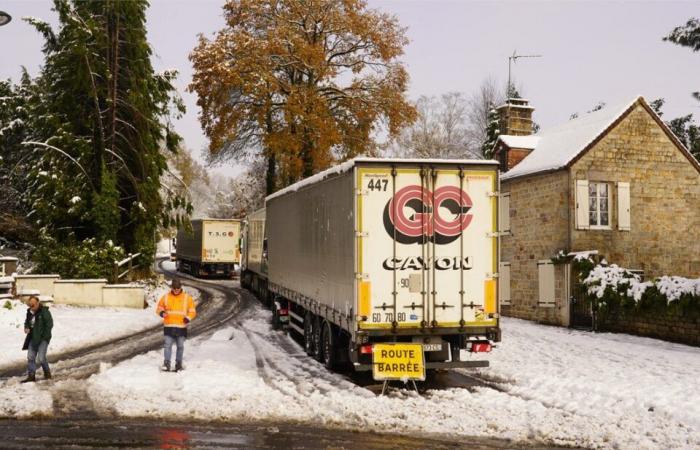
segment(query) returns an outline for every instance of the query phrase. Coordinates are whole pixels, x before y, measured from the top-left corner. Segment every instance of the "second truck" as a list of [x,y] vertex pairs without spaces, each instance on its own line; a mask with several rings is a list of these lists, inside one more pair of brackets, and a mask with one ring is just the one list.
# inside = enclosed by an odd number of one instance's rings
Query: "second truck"
[[199,219],[191,221],[191,232],[183,228],[178,230],[176,241],[176,266],[178,271],[197,276],[219,277],[230,278],[235,274],[236,267],[240,262],[240,243],[241,221],[233,219]]

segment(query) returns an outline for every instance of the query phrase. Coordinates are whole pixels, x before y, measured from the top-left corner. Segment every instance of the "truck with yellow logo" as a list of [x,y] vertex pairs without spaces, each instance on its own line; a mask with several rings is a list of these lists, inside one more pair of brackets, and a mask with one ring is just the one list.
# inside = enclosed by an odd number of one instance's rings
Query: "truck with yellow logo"
[[306,352],[329,367],[352,366],[356,371],[373,370],[375,379],[423,379],[426,369],[488,366],[488,362],[475,359],[475,353],[490,351],[494,342],[500,341],[498,293],[499,242],[498,235],[498,166],[496,161],[356,158],[275,193],[266,199],[265,228],[266,289],[273,295],[273,324],[285,325],[303,341]]
[[235,268],[240,262],[240,249],[241,221],[236,219],[197,219],[191,221],[191,232],[182,227],[177,232],[175,258],[178,271],[191,274],[195,276],[205,276],[231,278],[235,273]]

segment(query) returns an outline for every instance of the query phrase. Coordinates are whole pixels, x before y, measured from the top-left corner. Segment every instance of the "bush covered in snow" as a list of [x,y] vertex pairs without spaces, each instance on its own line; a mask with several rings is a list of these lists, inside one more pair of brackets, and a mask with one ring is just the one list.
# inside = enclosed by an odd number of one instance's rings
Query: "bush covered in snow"
[[649,281],[642,281],[638,275],[616,265],[599,264],[592,268],[583,281],[588,293],[600,308],[600,314],[652,314],[657,316],[663,314],[700,319],[700,279],[691,279],[675,276],[665,276]]
[[36,264],[35,271],[39,273],[54,273],[59,274],[64,278],[109,278],[112,272],[114,262],[125,258],[125,252],[121,247],[115,246],[109,241],[104,244],[100,244],[94,239],[79,241],[74,238],[64,241],[59,246],[51,237],[43,237],[32,256]]

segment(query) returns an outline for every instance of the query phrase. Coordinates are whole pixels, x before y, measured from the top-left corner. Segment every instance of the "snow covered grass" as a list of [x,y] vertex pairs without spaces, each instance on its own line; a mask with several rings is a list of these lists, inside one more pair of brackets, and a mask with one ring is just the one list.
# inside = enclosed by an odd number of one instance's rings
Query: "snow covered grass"
[[493,367],[479,371],[479,376],[491,381],[496,388],[431,390],[422,396],[406,391],[395,391],[382,398],[336,374],[331,374],[310,358],[290,338],[269,330],[267,313],[262,311],[239,327],[222,329],[211,336],[187,341],[184,373],[160,373],[161,352],[152,352],[107,369],[90,379],[88,390],[93,402],[127,416],[157,416],[171,419],[192,417],[204,420],[292,420],[367,431],[476,436],[595,448],[688,449],[700,447],[700,394],[697,390],[697,375],[700,371],[700,349],[629,336],[578,332],[511,319],[503,320],[504,341],[489,357]]

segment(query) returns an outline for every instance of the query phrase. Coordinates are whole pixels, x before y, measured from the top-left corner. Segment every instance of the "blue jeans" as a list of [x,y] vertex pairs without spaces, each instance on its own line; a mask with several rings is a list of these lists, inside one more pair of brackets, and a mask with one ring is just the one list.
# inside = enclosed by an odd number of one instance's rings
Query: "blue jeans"
[[36,371],[36,365],[37,359],[43,370],[44,374],[49,373],[50,369],[46,356],[47,352],[48,342],[46,341],[41,341],[37,349],[34,347],[32,342],[30,340],[28,347],[28,353],[27,357],[28,361],[28,374],[33,375]]
[[167,364],[169,364],[171,360],[172,348],[173,344],[176,344],[176,364],[182,364],[183,354],[184,356],[184,350],[185,336],[180,336],[176,337],[165,335],[164,338],[164,359]]

